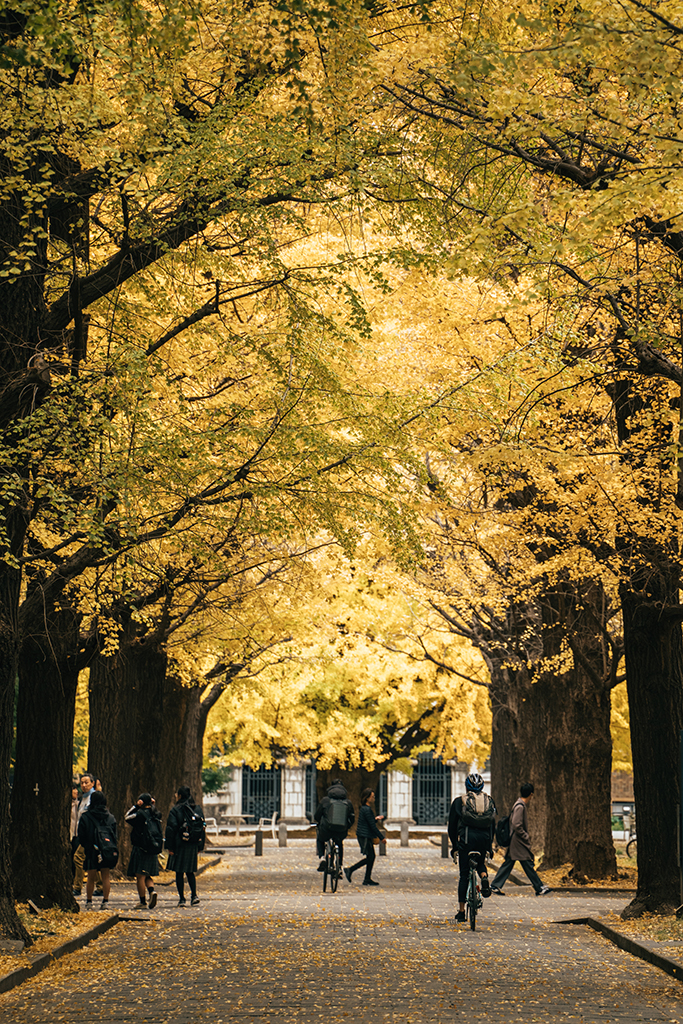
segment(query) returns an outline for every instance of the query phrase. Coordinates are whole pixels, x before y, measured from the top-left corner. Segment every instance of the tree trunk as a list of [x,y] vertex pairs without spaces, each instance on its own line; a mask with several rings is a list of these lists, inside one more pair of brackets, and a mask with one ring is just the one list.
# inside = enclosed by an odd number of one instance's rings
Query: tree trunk
[[546,656],[560,661],[568,658],[563,646],[565,637],[572,652],[573,667],[561,673],[544,674],[538,684],[543,689],[547,811],[543,867],[550,868],[571,864],[575,877],[603,878],[616,876],[616,855],[611,834],[611,778],[612,746],[610,724],[609,660],[603,644],[600,626],[604,624],[605,605],[602,590],[593,584],[567,583],[543,594],[544,641]]
[[31,899],[42,907],[56,905],[67,910],[76,910],[70,859],[70,823],[73,735],[78,668],[80,615],[71,608],[44,608],[41,603],[42,619],[22,619],[22,638],[19,663],[19,684],[17,708],[16,761],[11,807],[12,813],[11,845],[16,898],[24,901]]
[[202,692],[204,685],[187,688],[187,709],[185,723],[184,775],[185,783],[190,789],[196,803],[203,804],[202,776],[203,758],[203,743],[207,720],[210,707],[203,708],[202,703]]
[[[0,565],[0,804],[0,935],[6,938],[22,940],[28,945],[32,944],[32,939],[16,913],[12,877],[9,835],[11,824],[9,774],[12,753],[15,688],[18,662],[18,633],[17,622],[21,576],[20,571],[6,565]],[[18,531],[22,541],[18,541],[15,533],[15,554],[20,549],[23,538],[23,531]]]
[[[624,588],[622,595],[624,638],[637,823],[638,887],[636,897],[621,915],[625,918],[637,917],[646,911],[661,914],[671,913],[680,902],[680,881],[675,838],[677,834],[677,805],[681,800],[678,765],[680,732],[683,727],[683,643],[679,621],[665,619],[652,598]],[[671,568],[668,580],[656,579],[654,573],[649,574],[648,589],[651,595],[657,584],[667,592],[655,595],[664,604],[677,604],[679,575]]]
[[175,801],[174,796],[180,786],[186,784],[185,757],[188,705],[193,689],[183,685],[170,663],[166,673],[164,689],[162,734],[160,744],[162,756],[158,765],[154,795],[165,824],[169,812]]
[[157,779],[162,779],[161,763],[164,755],[162,747],[164,693],[167,655],[154,637],[139,637],[135,623],[127,615],[120,615],[119,649],[112,657],[96,654],[90,669],[90,723],[88,760],[90,769],[100,780],[111,811],[117,819],[120,851],[119,868],[125,872],[130,854],[130,830],[124,823],[124,816],[142,791],[155,794]]
[[492,739],[490,763],[492,795],[499,816],[509,814],[514,803],[519,798],[521,783],[532,782],[534,786],[533,804],[528,817],[532,847],[536,852],[542,850],[546,827],[546,788],[544,738],[545,732],[545,712],[542,699],[542,690],[526,667],[513,670],[487,659],[491,676],[490,690],[492,710]]
[[576,670],[547,680],[545,688],[549,711],[545,735],[547,815],[543,867],[550,868],[571,864],[574,875],[595,878],[615,877],[616,873],[616,856],[611,835],[611,748],[609,691],[606,685],[598,689],[581,671]]
[[[379,781],[381,773],[384,769],[385,765],[379,765],[370,770],[362,767],[347,770],[338,766],[328,769],[316,769],[316,792],[318,803],[322,800],[333,781],[339,779],[346,790],[349,799],[353,802],[357,823],[361,798],[361,793],[364,788],[371,788],[375,793],[376,801],[379,788]],[[355,822],[349,834],[355,836]]]

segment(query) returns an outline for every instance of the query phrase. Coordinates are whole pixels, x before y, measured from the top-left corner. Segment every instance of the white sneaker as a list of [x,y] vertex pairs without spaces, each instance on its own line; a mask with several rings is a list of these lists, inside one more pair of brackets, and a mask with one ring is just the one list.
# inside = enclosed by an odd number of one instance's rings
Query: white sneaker
[[544,886],[535,894],[538,896],[542,896],[553,891],[552,890],[549,886]]

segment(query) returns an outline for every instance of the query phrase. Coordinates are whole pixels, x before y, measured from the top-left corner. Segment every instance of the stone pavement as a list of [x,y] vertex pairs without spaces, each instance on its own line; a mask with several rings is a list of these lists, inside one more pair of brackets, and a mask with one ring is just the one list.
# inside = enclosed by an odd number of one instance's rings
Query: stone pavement
[[[409,1024],[578,1022],[683,1022],[683,986],[658,970],[620,950],[586,927],[554,923],[565,919],[620,911],[624,898],[552,895],[538,898],[528,889],[510,887],[510,895],[485,901],[476,932],[453,924],[456,876],[454,865],[429,843],[411,843],[409,850],[391,846],[387,857],[376,861],[375,877],[382,885],[373,889],[342,882],[336,894],[323,894],[312,843],[299,841],[282,850],[266,842],[263,858],[255,858],[253,848],[231,850],[220,865],[199,877],[200,907],[178,910],[172,889],[162,887],[156,912],[136,915],[141,921],[125,921],[81,951],[63,959],[31,981],[0,997],[0,1018],[8,1024],[33,1024],[57,1021],[73,1024],[226,1024],[234,1022],[358,1024]],[[112,909],[125,914],[136,901],[132,886],[113,886]],[[347,862],[356,858],[357,845],[348,843]]]

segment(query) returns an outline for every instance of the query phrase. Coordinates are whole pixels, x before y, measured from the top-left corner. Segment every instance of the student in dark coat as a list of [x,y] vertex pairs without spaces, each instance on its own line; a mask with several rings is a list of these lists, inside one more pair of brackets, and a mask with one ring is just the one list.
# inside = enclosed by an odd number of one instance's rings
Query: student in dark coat
[[357,828],[357,837],[363,858],[349,868],[343,869],[349,883],[352,879],[352,875],[355,870],[365,866],[365,876],[362,884],[366,886],[376,886],[380,884],[371,878],[372,871],[375,859],[374,838],[378,838],[381,843],[386,841],[377,823],[383,821],[383,817],[374,815],[374,805],[375,795],[373,789],[365,788],[362,792]]
[[161,815],[156,809],[152,796],[148,793],[141,793],[135,805],[125,814],[125,819],[132,827],[131,839],[132,849],[127,872],[128,877],[135,877],[140,901],[140,908],[147,907],[147,893],[149,893],[149,909],[156,907],[157,894],[154,888],[153,877],[159,874],[159,865],[156,853],[147,851],[147,839],[149,832],[149,823],[153,824],[154,832],[161,836]]
[[102,866],[98,861],[97,838],[97,832],[100,827],[109,826],[115,841],[117,828],[115,818],[107,809],[105,795],[100,791],[96,790],[92,792],[87,810],[82,815],[78,824],[78,839],[85,852],[84,867],[87,873],[85,910],[92,910],[92,900],[97,874],[101,871],[103,896],[101,909],[108,909],[108,904],[110,889],[110,868]]
[[194,811],[195,807],[189,788],[181,785],[175,795],[176,801],[169,814],[166,827],[165,840],[166,848],[170,855],[167,867],[176,873],[176,884],[179,898],[178,907],[187,906],[184,894],[184,878],[186,874],[191,894],[191,906],[197,906],[200,901],[197,894],[195,873],[198,865],[198,854],[204,846],[204,842],[196,843],[185,841],[182,837],[183,827],[189,816],[188,811]]

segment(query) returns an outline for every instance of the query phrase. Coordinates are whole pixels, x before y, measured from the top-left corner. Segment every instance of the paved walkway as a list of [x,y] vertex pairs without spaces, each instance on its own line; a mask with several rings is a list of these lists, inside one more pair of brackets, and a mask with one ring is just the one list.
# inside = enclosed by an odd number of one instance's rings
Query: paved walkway
[[[683,1022],[683,986],[656,969],[628,955],[586,927],[554,923],[566,919],[621,910],[624,898],[552,896],[537,898],[525,887],[485,902],[476,933],[452,923],[455,894],[455,869],[431,844],[415,843],[408,850],[394,846],[376,865],[377,889],[341,883],[337,894],[323,894],[311,844],[296,843],[282,850],[267,842],[262,859],[255,858],[253,848],[230,851],[220,866],[199,876],[201,906],[178,910],[172,888],[161,888],[156,912],[117,926],[82,951],[65,958],[31,981],[0,998],[0,1018],[8,1024],[33,1024],[58,1021],[73,1024],[227,1024],[234,1022],[356,1024],[408,1024],[578,1022]],[[114,886],[112,909],[124,913],[136,904],[132,887]]]

